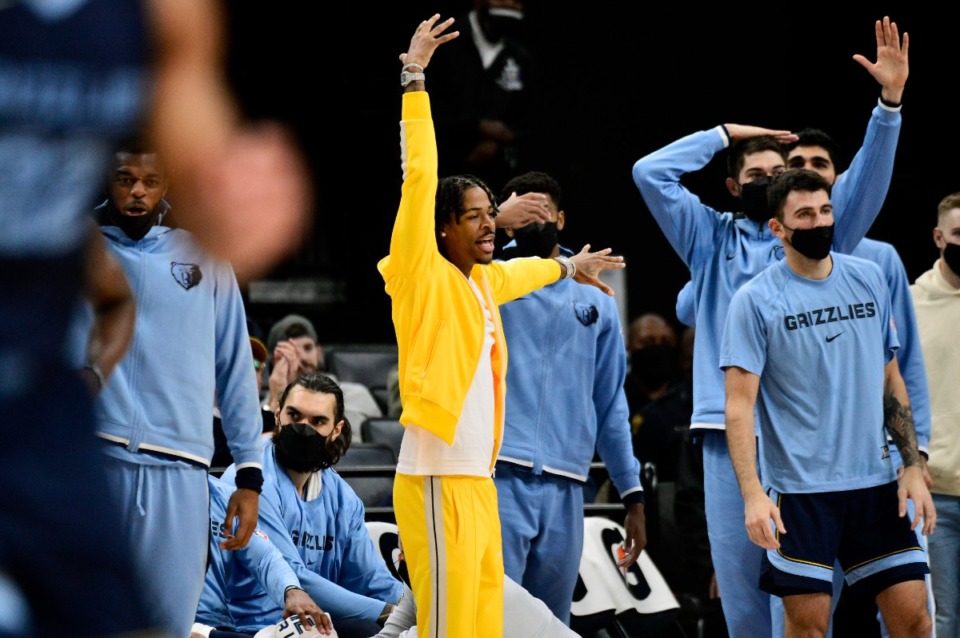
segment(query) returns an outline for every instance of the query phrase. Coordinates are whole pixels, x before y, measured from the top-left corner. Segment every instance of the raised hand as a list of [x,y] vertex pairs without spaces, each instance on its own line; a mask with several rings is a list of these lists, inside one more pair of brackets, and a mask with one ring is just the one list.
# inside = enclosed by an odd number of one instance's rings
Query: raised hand
[[623,269],[625,265],[623,257],[611,255],[612,249],[608,248],[593,253],[589,252],[590,245],[586,244],[580,252],[569,259],[576,267],[574,278],[578,283],[595,286],[608,295],[613,296],[614,292],[612,288],[599,280],[598,275],[602,270]]
[[871,63],[864,55],[856,54],[852,58],[860,64],[875,78],[882,88],[881,96],[884,100],[897,104],[901,102],[902,94],[909,72],[908,52],[909,42],[908,33],[904,33],[901,41],[896,23],[885,16],[882,20],[876,21],[875,26],[877,49],[877,63]]
[[423,69],[427,67],[434,52],[439,45],[458,37],[459,31],[443,33],[455,21],[452,17],[438,24],[437,23],[440,18],[440,14],[435,14],[420,23],[412,36],[410,44],[406,53],[401,53],[399,57],[403,64],[414,64]]

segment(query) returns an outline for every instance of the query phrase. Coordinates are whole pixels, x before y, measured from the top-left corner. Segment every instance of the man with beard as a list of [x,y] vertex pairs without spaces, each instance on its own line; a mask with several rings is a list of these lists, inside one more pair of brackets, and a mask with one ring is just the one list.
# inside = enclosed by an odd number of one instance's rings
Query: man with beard
[[[724,328],[719,364],[725,372],[727,436],[730,454],[745,507],[745,527],[751,541],[763,549],[760,588],[783,600],[786,636],[825,636],[830,616],[834,563],[839,562],[851,591],[876,601],[891,636],[930,636],[932,625],[926,606],[926,557],[914,531],[922,521],[923,535],[933,532],[937,518],[924,476],[908,395],[895,357],[898,346],[889,292],[881,268],[868,261],[832,252],[834,222],[828,182],[816,172],[801,169],[787,172],[770,187],[769,201],[775,215],[768,228],[782,242],[786,259],[770,266],[734,294]],[[904,469],[898,482],[898,464],[889,454],[888,433],[899,450]],[[763,443],[759,447],[761,481],[757,469],[757,435]],[[915,514],[908,518],[907,498],[914,502]]]
[[[729,124],[687,136],[637,161],[633,169],[634,180],[663,233],[691,272],[697,335],[694,354],[694,401],[691,430],[703,431],[704,484],[710,544],[729,635],[762,637],[773,635],[769,596],[757,588],[762,553],[752,544],[731,512],[743,511],[724,435],[724,378],[718,366],[720,341],[729,302],[735,292],[764,268],[783,259],[784,249],[766,226],[771,216],[765,192],[771,177],[784,171],[786,157],[779,144],[796,140],[792,132]],[[908,72],[908,37],[904,34],[902,45],[896,25],[886,18],[876,23],[877,63],[854,56],[881,85],[881,96],[868,125],[863,147],[831,190],[836,220],[835,251],[850,252],[861,240],[879,212],[889,184],[900,125],[900,104]],[[731,144],[726,184],[745,216],[719,212],[703,203],[680,183],[683,174],[703,168],[715,155]]]
[[[341,638],[366,638],[377,633],[402,596],[403,584],[391,575],[365,527],[365,510],[361,500],[332,467],[349,448],[352,436],[350,422],[344,418],[343,395],[338,385],[324,374],[312,373],[297,378],[283,390],[275,413],[276,429],[271,440],[265,442],[262,456],[264,477],[259,526],[284,556],[309,596],[330,615]],[[273,604],[269,602],[269,609],[264,609],[264,624],[275,621]],[[236,479],[235,466],[230,466],[221,478],[230,483]]]
[[[583,489],[596,448],[627,510],[625,522],[627,552],[620,567],[633,565],[646,543],[645,521],[639,462],[632,454],[628,407],[623,387],[627,361],[615,299],[597,289],[563,279],[501,306],[504,332],[510,350],[503,445],[497,458],[495,478],[502,529],[505,573],[546,604],[558,618],[568,624],[583,542]],[[557,240],[565,222],[560,184],[545,172],[530,172],[509,180],[501,198],[537,193],[544,198],[551,220],[506,230],[515,240],[504,248],[503,258],[572,256]]]
[[103,441],[104,462],[110,486],[118,502],[143,584],[166,626],[181,637],[188,634],[199,599],[206,567],[209,516],[207,475],[214,449],[211,408],[216,395],[231,454],[238,467],[236,486],[226,509],[225,530],[237,530],[223,543],[226,550],[245,547],[256,525],[261,476],[258,401],[243,301],[231,265],[216,260],[196,244],[189,232],[162,226],[162,216],[169,207],[164,198],[168,178],[157,154],[139,149],[117,151],[107,187],[109,199],[96,210],[107,245],[123,267],[136,299],[137,319],[131,346],[97,397],[98,435]]

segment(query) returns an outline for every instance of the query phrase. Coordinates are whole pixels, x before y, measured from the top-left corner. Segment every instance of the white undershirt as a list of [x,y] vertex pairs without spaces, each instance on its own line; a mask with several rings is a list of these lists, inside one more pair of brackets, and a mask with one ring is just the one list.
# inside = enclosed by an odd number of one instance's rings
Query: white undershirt
[[457,424],[453,445],[449,445],[437,436],[413,424],[407,425],[402,441],[397,468],[398,473],[412,475],[452,475],[491,476],[491,461],[494,457],[495,401],[491,353],[495,338],[494,333],[495,328],[491,313],[480,290],[474,282],[467,279],[481,306],[484,317],[484,340],[477,368],[465,398],[460,418]]

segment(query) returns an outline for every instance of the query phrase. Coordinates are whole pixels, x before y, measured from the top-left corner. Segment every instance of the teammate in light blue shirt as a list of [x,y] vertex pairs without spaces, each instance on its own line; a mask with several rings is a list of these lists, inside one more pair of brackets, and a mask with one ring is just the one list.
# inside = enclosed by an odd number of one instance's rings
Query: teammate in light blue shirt
[[[276,432],[263,446],[264,485],[259,510],[259,527],[280,551],[297,576],[304,590],[330,615],[340,638],[365,638],[376,633],[402,596],[403,586],[390,572],[367,531],[363,502],[332,467],[347,450],[352,436],[349,423],[344,419],[343,395],[338,385],[324,374],[311,373],[295,379],[280,396]],[[274,622],[273,602],[258,610],[251,610],[246,620],[234,605],[230,611],[240,625]],[[221,477],[227,483],[237,479],[236,466],[230,465]]]
[[[598,289],[582,286],[571,280],[557,282],[501,306],[502,327],[510,352],[502,445],[497,459],[495,480],[502,528],[504,573],[545,603],[555,616],[567,624],[578,578],[579,560],[569,560],[582,554],[584,485],[595,453],[599,453],[627,511],[624,521],[627,553],[620,567],[626,569],[635,562],[646,543],[644,501],[639,462],[634,456],[630,438],[629,411],[623,385],[626,367],[625,349],[615,300]],[[509,180],[500,199],[534,193],[543,196],[551,221],[510,228],[508,234],[513,238],[499,258],[573,256],[557,239],[566,221],[560,184],[545,172],[529,172]]]
[[[737,366],[761,378],[758,405],[760,425],[760,471],[766,486],[788,493],[850,490],[893,481],[896,477],[882,423],[884,366],[892,360],[899,345],[891,324],[888,294],[880,271],[872,264],[838,254],[833,257],[833,268],[825,280],[812,280],[797,274],[783,261],[769,267],[735,294],[729,309],[720,358],[721,367]],[[857,427],[851,425],[850,415],[854,413]]]
[[[914,529],[924,519],[923,533],[932,532],[936,516],[924,478],[906,390],[894,356],[898,345],[891,319],[889,294],[878,266],[865,261],[832,253],[833,217],[827,181],[813,171],[795,170],[782,175],[770,188],[769,201],[775,216],[768,228],[783,242],[786,262],[769,267],[734,295],[727,318],[719,364],[726,372],[726,423],[730,453],[745,504],[745,524],[751,541],[768,550],[764,557],[760,587],[783,600],[787,635],[823,635],[829,622],[834,562],[839,562],[851,587],[875,598],[892,635],[925,635],[931,627],[924,576],[929,571]],[[884,428],[899,448],[905,468],[899,490]],[[755,408],[760,416],[761,482],[756,469]],[[908,496],[917,508],[912,523],[905,517]]]

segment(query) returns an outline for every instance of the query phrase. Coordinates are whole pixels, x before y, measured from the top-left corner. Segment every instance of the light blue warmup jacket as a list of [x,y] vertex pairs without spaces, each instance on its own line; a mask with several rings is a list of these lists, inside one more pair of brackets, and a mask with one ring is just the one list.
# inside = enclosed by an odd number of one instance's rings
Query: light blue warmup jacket
[[137,301],[137,324],[130,347],[96,401],[99,437],[124,445],[128,452],[151,452],[209,467],[214,447],[212,421],[214,402],[217,398],[231,453],[239,467],[259,467],[262,425],[243,300],[231,266],[206,254],[187,231],[160,226],[154,227],[139,241],[132,240],[117,226],[103,226],[102,231],[110,249],[122,265]]
[[626,357],[616,301],[598,289],[569,280],[562,280],[501,306],[500,311],[510,359],[508,368],[504,439],[498,459],[526,467],[538,474],[544,472],[586,482],[595,448],[604,462],[612,482],[625,503],[643,501],[639,462],[633,455],[628,407],[623,388],[626,371]]

